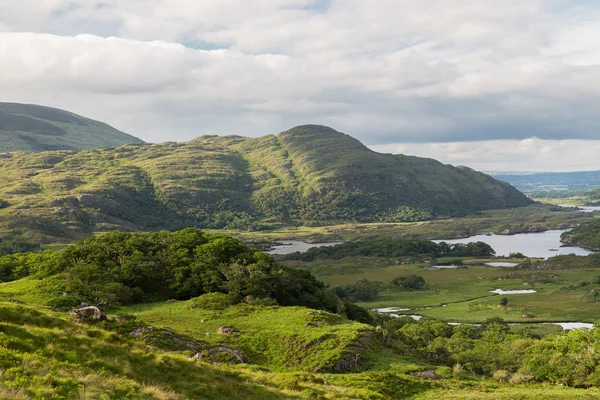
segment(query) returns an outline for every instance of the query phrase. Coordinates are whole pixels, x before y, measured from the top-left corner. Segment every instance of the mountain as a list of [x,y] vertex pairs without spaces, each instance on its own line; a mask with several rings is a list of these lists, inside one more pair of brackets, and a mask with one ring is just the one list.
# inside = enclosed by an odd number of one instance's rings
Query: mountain
[[578,171],[574,172],[545,172],[523,173],[490,173],[494,178],[511,184],[520,190],[526,193],[546,191],[582,191],[600,187],[600,171]]
[[0,103],[0,152],[21,151],[70,150],[81,150],[99,147],[113,147],[131,143],[142,143],[143,141],[135,137],[119,131],[104,123],[85,118],[69,112],[44,106],[13,103]]
[[264,229],[286,225],[323,224],[347,221],[412,221],[447,215],[460,215],[474,211],[531,205],[531,200],[509,185],[465,167],[457,168],[429,159],[373,152],[355,139],[326,127],[309,124],[275,135],[252,138],[236,136],[203,136],[186,143],[134,144],[111,149],[103,148],[81,151],[53,151],[37,153],[0,153],[0,235],[32,235],[45,240],[82,238],[96,231],[174,229],[192,226],[213,228]]

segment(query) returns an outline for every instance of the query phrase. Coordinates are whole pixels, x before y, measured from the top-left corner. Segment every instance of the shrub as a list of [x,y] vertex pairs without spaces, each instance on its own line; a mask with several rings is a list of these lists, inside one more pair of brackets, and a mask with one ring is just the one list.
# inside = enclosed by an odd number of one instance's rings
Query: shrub
[[217,292],[205,294],[190,300],[191,303],[190,308],[198,308],[210,310],[222,310],[226,309],[229,305],[229,299],[227,294]]
[[56,297],[53,297],[46,302],[46,305],[57,311],[64,311],[71,310],[75,308],[79,307],[82,302],[81,298],[74,296],[60,296]]
[[509,375],[508,371],[504,370],[496,370],[493,375],[493,379],[499,382],[507,382],[509,379]]
[[464,366],[459,363],[458,363],[453,366],[453,375],[455,379],[460,380],[462,377],[464,369],[463,367]]
[[406,289],[415,290],[420,290],[426,287],[426,283],[424,278],[420,276],[414,275],[408,275],[410,276],[398,277],[393,279],[391,283]]
[[509,381],[512,384],[520,384],[528,382],[532,380],[533,379],[533,375],[529,373],[526,373],[518,372],[514,374],[513,375]]
[[522,253],[520,252],[511,252],[508,257],[512,259],[523,259],[527,257]]

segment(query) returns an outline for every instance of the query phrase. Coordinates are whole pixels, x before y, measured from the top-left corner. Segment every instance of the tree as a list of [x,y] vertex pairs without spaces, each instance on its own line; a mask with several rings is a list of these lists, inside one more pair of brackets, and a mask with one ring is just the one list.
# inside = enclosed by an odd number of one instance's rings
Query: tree
[[426,287],[426,283],[424,278],[420,276],[416,275],[408,275],[410,276],[398,277],[393,279],[391,283],[406,289],[415,290],[420,290]]

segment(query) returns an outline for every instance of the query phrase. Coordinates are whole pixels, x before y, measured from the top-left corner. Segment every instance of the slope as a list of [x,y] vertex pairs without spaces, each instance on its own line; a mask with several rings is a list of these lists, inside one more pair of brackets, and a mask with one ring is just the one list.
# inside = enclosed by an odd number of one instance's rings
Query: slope
[[0,103],[0,152],[17,151],[73,150],[80,150],[101,147],[118,146],[129,143],[143,143],[140,139],[119,131],[104,123],[85,118],[69,112],[44,106],[13,103]]

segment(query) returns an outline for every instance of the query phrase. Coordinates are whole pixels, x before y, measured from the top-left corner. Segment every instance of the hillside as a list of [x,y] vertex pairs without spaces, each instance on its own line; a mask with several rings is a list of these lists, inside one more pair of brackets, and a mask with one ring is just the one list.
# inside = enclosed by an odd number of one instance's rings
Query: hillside
[[81,150],[99,147],[112,147],[132,143],[143,143],[140,139],[117,130],[106,124],[96,121],[65,111],[44,106],[13,103],[0,103],[0,152],[20,151]]
[[70,240],[84,237],[96,231],[176,229],[188,226],[211,228],[264,229],[285,225],[328,224],[343,221],[417,221],[445,215],[459,215],[480,210],[516,207],[532,204],[530,200],[511,186],[468,168],[455,168],[433,160],[407,156],[375,153],[351,137],[322,126],[302,126],[282,133],[258,138],[203,136],[186,143],[139,144],[110,149],[95,149],[78,152],[60,151],[0,154],[0,234],[11,236],[27,235],[46,240]]
[[[563,332],[548,330],[515,329],[497,317],[476,325],[465,324],[453,326],[427,316],[419,320],[367,311],[340,298],[306,271],[290,268],[228,236],[188,229],[179,232],[137,233],[114,233],[91,238],[62,250],[0,256],[0,398],[9,400],[34,399],[339,399],[377,399],[382,400],[458,398],[463,399],[582,399],[599,394],[596,388],[600,382],[600,361],[597,356],[598,329]],[[431,290],[421,287],[406,292],[425,296]]]
[[579,226],[570,231],[566,232],[561,235],[561,241],[567,245],[574,245],[586,248],[595,251],[600,251],[600,222],[595,221],[593,222],[586,223]]

